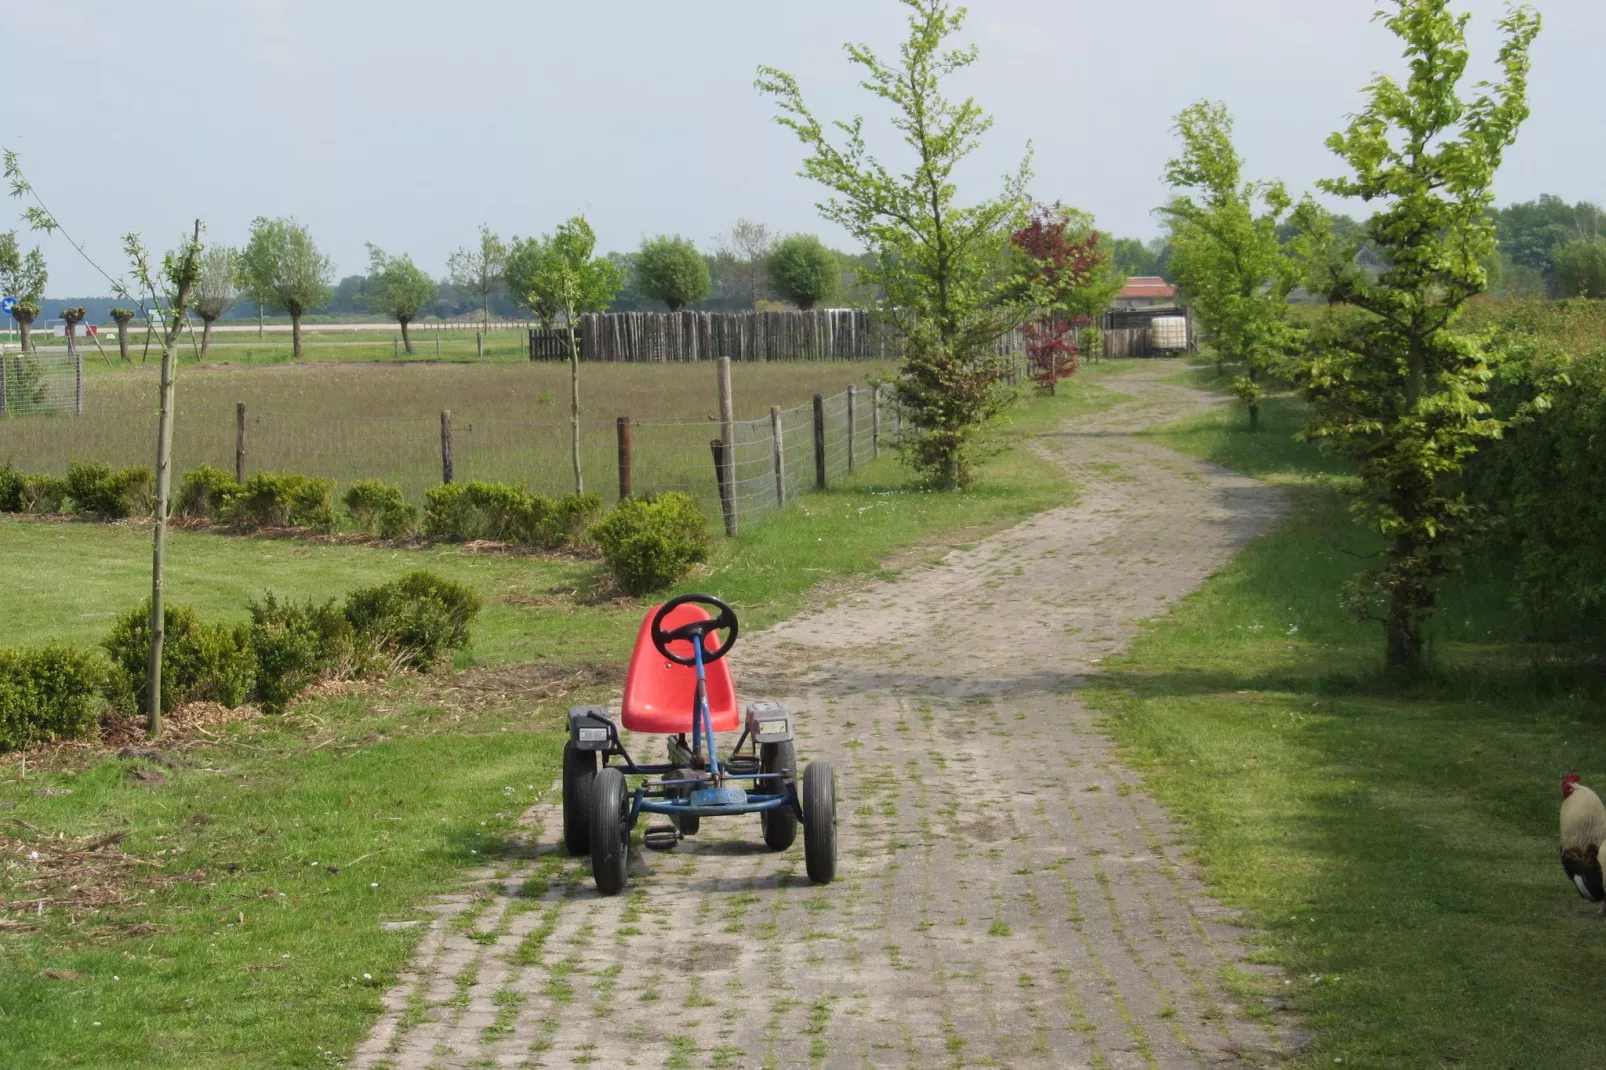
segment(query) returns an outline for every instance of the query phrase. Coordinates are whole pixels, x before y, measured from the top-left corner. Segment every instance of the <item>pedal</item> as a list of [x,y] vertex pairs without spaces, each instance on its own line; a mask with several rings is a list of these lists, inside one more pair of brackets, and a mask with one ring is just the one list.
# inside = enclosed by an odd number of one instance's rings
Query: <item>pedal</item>
[[655,850],[669,850],[674,848],[682,837],[677,827],[673,823],[664,825],[650,826],[643,834],[643,843],[645,847]]

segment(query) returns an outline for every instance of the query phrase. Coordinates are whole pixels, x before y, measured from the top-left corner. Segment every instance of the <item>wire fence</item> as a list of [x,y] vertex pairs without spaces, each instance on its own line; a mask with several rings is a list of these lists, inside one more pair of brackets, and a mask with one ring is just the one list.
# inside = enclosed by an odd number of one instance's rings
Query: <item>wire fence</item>
[[64,349],[57,351],[0,353],[0,418],[48,415],[58,413],[81,413],[83,406],[83,385],[80,357]]

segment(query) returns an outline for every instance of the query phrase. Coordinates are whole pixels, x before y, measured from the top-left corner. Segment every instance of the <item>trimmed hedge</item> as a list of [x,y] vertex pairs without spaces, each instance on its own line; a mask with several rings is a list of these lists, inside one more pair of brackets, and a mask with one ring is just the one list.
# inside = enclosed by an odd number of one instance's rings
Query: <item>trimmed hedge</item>
[[321,604],[311,601],[300,604],[280,600],[269,590],[261,603],[251,603],[251,638],[257,662],[256,675],[257,694],[265,710],[280,712],[291,699],[350,656],[355,634],[351,624],[333,600]]
[[70,462],[65,480],[66,494],[71,500],[77,513],[109,520],[152,513],[155,473],[148,467],[138,466],[115,470],[102,462]]
[[706,559],[710,544],[706,521],[693,498],[681,492],[668,492],[645,499],[625,499],[590,529],[590,537],[599,547],[618,587],[629,594],[640,595],[666,588],[681,578],[693,564]]
[[600,495],[568,495],[556,500],[513,484],[474,480],[466,483],[442,484],[427,491],[422,530],[428,537],[443,541],[489,540],[552,550],[578,541],[602,510]]
[[331,531],[336,523],[331,500],[336,482],[332,479],[306,476],[294,473],[261,473],[247,479],[229,499],[220,513],[220,519],[237,529],[250,530],[266,527],[308,527],[320,531]]
[[241,487],[232,474],[210,465],[203,464],[187,472],[181,483],[176,510],[180,516],[213,519],[220,517],[238,495]]
[[78,738],[88,733],[96,724],[105,705],[106,666],[94,653],[54,643],[38,649],[0,649],[0,752],[39,743]]
[[418,521],[418,509],[406,502],[399,487],[377,480],[356,481],[348,488],[343,498],[343,503],[353,520],[362,531],[387,539],[405,538],[416,530]]
[[355,634],[370,641],[397,666],[428,670],[448,652],[468,645],[470,624],[481,608],[480,596],[470,588],[423,570],[415,570],[388,584],[355,590],[346,597],[345,616]]
[[[163,606],[164,636],[162,659],[162,712],[191,701],[215,701],[232,709],[242,704],[255,685],[256,663],[248,626],[204,625],[192,608],[169,603]],[[151,604],[148,600],[123,614],[102,644],[113,662],[113,696],[143,712],[148,712],[150,626]]]

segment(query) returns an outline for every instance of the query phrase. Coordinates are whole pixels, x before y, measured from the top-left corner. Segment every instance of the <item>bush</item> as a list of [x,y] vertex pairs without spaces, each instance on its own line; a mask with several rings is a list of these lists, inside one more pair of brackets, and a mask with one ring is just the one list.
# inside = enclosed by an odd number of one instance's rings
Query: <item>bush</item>
[[246,480],[221,516],[224,520],[236,527],[247,530],[265,527],[309,527],[321,531],[333,530],[334,522],[332,499],[334,480],[291,473],[261,473]]
[[4,466],[0,466],[0,512],[16,513],[21,511],[21,491],[24,477],[14,469],[9,461]]
[[555,501],[516,485],[475,480],[464,484],[442,484],[427,491],[423,530],[428,537],[444,541],[472,541],[482,539],[552,549],[577,541],[603,507],[599,495],[569,495]]
[[439,661],[445,653],[468,645],[471,622],[481,607],[481,600],[474,590],[424,570],[414,570],[391,583],[352,591],[345,601],[345,615],[358,637],[372,641],[400,666],[427,669]]
[[635,596],[666,588],[681,578],[693,563],[705,560],[710,545],[705,521],[693,498],[681,492],[667,492],[645,500],[625,499],[590,529],[590,536],[600,548],[619,588]]
[[417,523],[417,509],[406,502],[399,487],[377,480],[366,480],[352,483],[342,500],[348,512],[361,530],[388,539],[402,538],[412,533]]
[[[254,682],[256,665],[249,626],[203,625],[192,608],[166,603],[163,614],[165,635],[162,662],[162,711],[193,701],[215,701],[232,708],[240,705],[250,693]],[[148,712],[148,673],[150,600],[122,615],[102,644],[113,661],[115,693],[142,712]]]
[[323,675],[334,671],[351,649],[352,629],[346,617],[334,601],[298,604],[280,600],[269,590],[260,603],[251,603],[251,641],[256,659],[256,692],[264,708],[273,712],[282,711],[287,702]]
[[240,493],[241,485],[231,474],[213,466],[203,464],[188,472],[182,481],[178,501],[177,513],[182,516],[215,519],[221,516],[230,504]]
[[19,512],[36,515],[49,515],[62,513],[68,490],[66,481],[58,477],[42,474],[20,476],[18,495]]
[[587,530],[603,513],[603,502],[601,496],[593,493],[580,495],[574,494],[566,495],[554,503],[551,514],[544,528],[546,538],[545,545],[551,548],[578,543],[586,537]]
[[104,519],[120,519],[151,511],[155,476],[149,467],[138,466],[116,470],[101,462],[75,462],[70,463],[65,481],[66,493],[73,503],[75,512]]
[[54,644],[35,650],[0,649],[0,752],[36,743],[83,737],[95,727],[104,704],[105,664],[93,653]]

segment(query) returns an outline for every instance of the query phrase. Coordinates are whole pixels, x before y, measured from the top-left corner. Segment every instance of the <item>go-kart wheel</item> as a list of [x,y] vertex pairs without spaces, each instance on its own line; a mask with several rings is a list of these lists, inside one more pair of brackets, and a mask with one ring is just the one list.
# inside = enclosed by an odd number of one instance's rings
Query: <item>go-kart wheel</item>
[[623,889],[627,881],[629,831],[627,827],[630,799],[623,773],[618,768],[605,767],[594,778],[591,808],[590,845],[594,882],[603,895],[616,895]]
[[[683,815],[670,818],[683,836],[694,836],[700,831],[700,815]],[[696,780],[695,774],[688,770],[677,770],[665,775],[662,779],[666,785],[675,781],[684,780]],[[677,797],[686,799],[690,799],[691,786],[677,790]]]
[[566,850],[572,856],[583,856],[590,852],[590,811],[593,783],[598,768],[596,751],[578,750],[570,740],[564,746],[562,784],[564,837]]
[[[760,771],[764,773],[785,773],[785,779],[760,781],[759,791],[766,793],[785,793],[788,784],[796,784],[795,745],[791,740],[779,743],[762,744],[760,750]],[[769,848],[776,851],[785,851],[795,842],[797,831],[797,813],[790,804],[777,809],[760,811],[764,841]]]
[[809,762],[803,773],[803,816],[806,868],[810,881],[816,884],[829,884],[836,874],[837,834],[834,773],[828,762],[819,759]]

